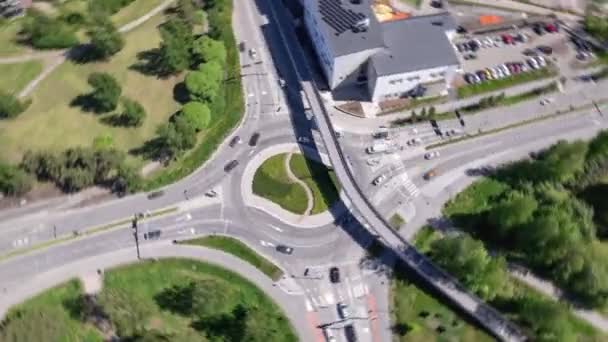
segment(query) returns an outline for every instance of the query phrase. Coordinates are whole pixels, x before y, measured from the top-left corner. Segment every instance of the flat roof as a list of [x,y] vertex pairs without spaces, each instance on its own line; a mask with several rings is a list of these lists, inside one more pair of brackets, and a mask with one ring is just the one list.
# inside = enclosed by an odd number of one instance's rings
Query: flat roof
[[442,13],[433,15],[412,17],[407,19],[380,23],[386,48],[370,57],[378,76],[403,73],[451,65],[458,65],[459,61],[453,47],[446,34],[450,30],[456,30],[457,25],[449,13]]
[[[347,0],[312,0],[311,14],[315,16],[320,29],[326,33],[329,47],[332,51],[333,56],[337,57],[351,54],[371,49],[383,47],[384,45],[380,24],[372,11],[369,0],[361,0],[357,1]],[[368,28],[364,31],[352,29],[356,24],[363,20],[368,21]]]

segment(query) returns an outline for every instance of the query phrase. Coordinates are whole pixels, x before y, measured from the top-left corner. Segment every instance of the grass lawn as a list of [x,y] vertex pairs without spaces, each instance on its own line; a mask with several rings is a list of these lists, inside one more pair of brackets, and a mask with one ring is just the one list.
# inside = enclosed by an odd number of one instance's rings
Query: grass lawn
[[307,198],[305,190],[299,184],[290,182],[285,169],[285,159],[288,154],[279,154],[266,160],[255,173],[253,183],[253,193],[257,195],[265,198],[279,205],[284,209],[297,214],[303,214],[307,207]]
[[112,16],[112,20],[116,27],[120,27],[137,19],[141,17],[165,1],[161,0],[135,0],[130,4],[122,9],[117,13]]
[[324,212],[339,199],[339,192],[340,184],[336,182],[335,175],[332,177],[333,171],[331,171],[323,164],[306,158],[301,154],[293,154],[290,163],[290,167],[295,176],[304,181],[312,191],[314,204],[311,214],[318,214]]
[[81,323],[78,317],[73,316],[70,304],[75,303],[82,293],[81,283],[75,280],[49,290],[11,309],[7,315],[5,323],[0,329],[0,341],[7,342],[40,341],[67,341],[100,342],[104,340],[93,326]]
[[[125,48],[108,62],[79,65],[69,62],[63,64],[41,83],[31,95],[33,103],[24,113],[14,120],[7,120],[0,122],[0,143],[3,147],[0,158],[17,163],[24,152],[30,149],[59,151],[74,146],[88,146],[96,136],[108,133],[113,137],[115,145],[126,150],[139,146],[154,135],[157,127],[164,122],[179,108],[178,104],[173,98],[173,87],[181,78],[158,79],[129,69],[137,60],[136,56],[138,52],[145,51],[158,46],[160,39],[157,27],[164,19],[163,15],[158,15],[125,36],[126,40]],[[98,71],[109,72],[115,76],[122,85],[123,94],[140,102],[147,111],[147,116],[142,126],[138,128],[127,128],[113,127],[103,124],[96,114],[82,112],[79,107],[71,107],[70,102],[79,95],[88,93],[90,89],[86,81],[89,74]],[[26,139],[22,137],[36,137],[36,139]]]
[[43,68],[43,64],[38,61],[29,61],[27,62],[12,64],[0,64],[0,86],[0,90],[9,92],[15,94],[19,93],[23,88],[41,72]]
[[399,0],[403,3],[414,7],[417,9],[420,8],[421,2],[422,4],[422,0]]
[[[160,261],[139,263],[118,268],[105,273],[103,290],[100,295],[102,303],[109,303],[111,307],[106,308],[113,322],[120,321],[126,330],[134,325],[159,332],[168,336],[170,341],[201,341],[201,333],[196,329],[208,331],[200,328],[207,322],[216,321],[215,330],[221,333],[234,333],[233,329],[242,330],[257,330],[259,336],[252,341],[296,341],[295,333],[279,307],[266,295],[252,283],[232,271],[211,264],[185,259],[165,259]],[[211,310],[214,315],[200,319],[194,315],[178,314],[163,305],[159,298],[163,291],[176,286],[185,286],[192,282],[210,284],[207,310]],[[226,322],[223,314],[228,314],[239,304],[243,306],[252,320],[247,320],[246,327],[239,325],[238,328],[231,324],[218,324]],[[167,303],[171,305],[187,304],[191,302],[187,300],[182,303]],[[221,297],[220,301],[213,297]],[[269,337],[261,340],[262,336]]]
[[445,205],[443,212],[448,217],[459,214],[470,214],[480,212],[488,208],[494,198],[498,196],[508,189],[508,185],[504,183],[488,178],[483,178],[468,187]]
[[460,87],[457,90],[459,98],[464,98],[510,87],[520,84],[554,76],[558,73],[552,68],[545,68],[514,75],[501,79],[491,80],[478,84],[471,84]]
[[18,33],[21,28],[22,19],[17,19],[8,21],[0,25],[0,56],[12,55],[16,55],[23,52],[27,50],[24,46],[17,43],[16,40]]
[[[391,288],[391,309],[393,313],[392,322],[395,330],[393,334],[395,340],[406,342],[457,341],[473,341],[477,342],[494,341],[489,335],[462,319],[457,314],[423,291],[412,284],[397,273]],[[437,330],[440,325],[446,330],[441,333]]]
[[184,244],[197,245],[220,250],[233,255],[248,262],[270,277],[271,279],[276,280],[282,276],[282,271],[275,265],[240,241],[234,238],[223,236],[207,236],[205,237],[183,241]]

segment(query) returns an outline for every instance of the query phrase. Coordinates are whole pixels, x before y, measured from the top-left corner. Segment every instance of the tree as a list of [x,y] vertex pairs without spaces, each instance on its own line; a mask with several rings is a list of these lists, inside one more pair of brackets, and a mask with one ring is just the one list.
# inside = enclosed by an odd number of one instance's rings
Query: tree
[[535,336],[535,341],[557,341],[572,342],[576,341],[576,336],[573,332],[573,328],[567,315],[567,309],[560,307],[560,304],[546,300],[532,297],[522,301],[522,308],[519,313],[525,321],[532,326]]
[[28,172],[37,176],[41,180],[46,181],[51,180],[53,181],[60,178],[64,168],[64,163],[63,156],[53,154],[49,152],[37,152],[27,151],[22,158],[21,167]]
[[196,142],[196,131],[184,117],[177,116],[175,120],[160,127],[158,131],[159,137],[161,144],[161,154],[169,158],[173,158],[180,154],[183,151],[193,147]]
[[210,102],[215,99],[219,92],[221,79],[222,79],[222,67],[216,62],[202,63],[198,71],[189,72],[185,80],[186,87],[189,92],[191,100],[203,102]]
[[33,182],[32,177],[21,169],[15,166],[0,163],[0,193],[10,196],[19,196],[24,194],[31,190]]
[[119,120],[122,124],[126,126],[137,127],[141,126],[146,116],[146,112],[142,105],[138,102],[127,98],[122,98],[123,111],[121,115],[120,114]]
[[63,172],[59,181],[59,184],[63,191],[70,193],[76,192],[88,187],[92,186],[94,183],[94,177],[92,173],[88,170],[79,168],[66,168]]
[[586,16],[584,22],[584,26],[585,30],[600,40],[604,41],[608,39],[608,20],[604,17],[592,15],[591,14]]
[[498,241],[509,237],[513,229],[530,221],[534,212],[537,208],[538,204],[533,196],[526,195],[514,191],[507,194],[504,199],[492,208],[488,214],[488,220],[491,225],[497,228],[496,231],[497,235],[495,237]]
[[14,118],[20,114],[27,109],[29,103],[24,103],[20,101],[13,95],[0,90],[0,119],[7,119]]
[[586,159],[588,164],[590,161],[601,160],[608,158],[608,130],[606,130],[601,132],[595,137],[590,141],[587,155]]
[[196,7],[193,0],[178,0],[176,6],[175,6],[178,17],[191,25],[194,24],[196,9]]
[[98,15],[95,20],[93,28],[88,32],[91,41],[92,49],[91,54],[94,59],[105,59],[116,54],[118,52],[124,47],[124,40],[122,36],[107,16],[103,15],[102,16]]
[[148,320],[152,314],[152,308],[145,299],[126,291],[118,288],[109,288],[102,291],[98,297],[98,301],[104,311],[110,318],[117,331],[118,335],[122,337],[136,336],[145,332]]
[[89,85],[94,88],[90,96],[94,103],[94,108],[99,112],[109,112],[116,109],[122,90],[120,84],[111,74],[95,72],[89,75],[88,80]]
[[184,105],[181,111],[181,115],[198,131],[202,130],[208,126],[210,121],[210,110],[206,104],[200,102],[192,101]]
[[552,146],[545,152],[541,156],[539,171],[545,176],[547,180],[559,182],[563,183],[572,180],[577,174],[583,170],[585,163],[585,159],[588,149],[588,145],[582,141],[578,141],[571,143],[565,141],[561,141]]
[[427,116],[427,110],[425,106],[424,108],[422,108],[420,115],[420,116],[424,118],[425,117]]
[[201,58],[203,62],[216,62],[222,66],[226,63],[227,54],[226,49],[222,41],[215,40],[206,35],[205,35],[195,40],[193,46],[193,52]]
[[191,28],[187,22],[179,18],[173,17],[161,26],[160,30],[162,41],[160,49],[159,68],[162,74],[174,74],[185,70],[191,66],[191,55],[190,51],[192,46],[193,40]]
[[490,300],[494,298],[499,294],[505,291],[504,285],[508,285],[506,273],[505,269],[506,265],[503,259],[493,260],[489,255],[481,242],[470,237],[469,235],[464,234],[455,236],[448,236],[433,242],[431,247],[434,252],[432,257],[435,262],[449,273],[454,275],[468,288],[486,300]]
[[29,42],[34,48],[41,49],[51,49],[68,48],[77,45],[79,42],[74,30],[69,26],[58,20],[49,17],[38,12],[33,12],[29,17],[22,27],[22,33],[27,37]]
[[124,163],[122,163],[118,168],[112,186],[112,191],[118,194],[122,195],[135,192],[141,189],[142,185],[142,180],[140,175],[138,171],[134,168]]

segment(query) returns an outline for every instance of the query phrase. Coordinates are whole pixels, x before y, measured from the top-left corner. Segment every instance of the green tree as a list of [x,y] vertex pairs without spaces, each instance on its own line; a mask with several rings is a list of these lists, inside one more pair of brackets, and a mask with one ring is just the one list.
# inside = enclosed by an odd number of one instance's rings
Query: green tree
[[20,101],[13,95],[9,93],[4,92],[0,90],[0,119],[7,119],[14,118],[20,114],[27,109],[29,103],[24,103]]
[[114,288],[103,290],[98,297],[98,301],[104,311],[109,317],[116,329],[119,336],[123,337],[136,336],[145,332],[148,321],[152,313],[152,307],[148,305],[146,300],[123,290]]
[[539,170],[549,181],[564,182],[573,180],[575,176],[583,170],[585,163],[585,158],[588,150],[588,146],[585,142],[579,141],[571,143],[565,141],[561,141],[551,147],[546,152],[542,154],[540,164]]
[[128,165],[123,162],[118,168],[112,186],[112,191],[118,194],[124,194],[136,192],[142,188],[143,182],[139,172],[135,168]]
[[535,341],[557,341],[572,342],[576,341],[576,336],[573,331],[573,328],[567,315],[567,309],[560,307],[560,304],[537,298],[528,298],[522,301],[522,307],[520,314],[525,321],[533,328],[535,336]]
[[196,131],[185,118],[178,115],[174,121],[160,127],[158,131],[160,141],[162,146],[160,153],[164,158],[173,158],[179,155],[181,152],[194,147],[196,140]]
[[515,227],[525,224],[531,220],[533,214],[538,207],[538,204],[533,196],[523,194],[519,192],[512,191],[506,195],[506,197],[497,204],[488,212],[488,219],[489,223],[496,228],[496,239],[501,240],[509,237]]
[[191,51],[193,40],[191,28],[189,24],[185,21],[176,17],[175,16],[161,26],[160,30],[162,41],[160,48],[159,68],[162,74],[174,74],[183,71],[190,67],[191,63]]
[[178,17],[191,25],[194,24],[195,19],[196,7],[193,0],[178,0],[175,7]]
[[63,191],[69,193],[76,192],[88,187],[92,186],[94,183],[94,176],[92,172],[88,170],[79,168],[66,168],[63,172],[59,181],[59,184]]
[[193,52],[201,58],[203,62],[216,62],[222,66],[226,63],[227,54],[226,49],[222,41],[215,40],[206,35],[205,35],[194,41],[193,48]]
[[184,105],[181,111],[181,115],[198,131],[202,130],[208,126],[211,118],[210,110],[206,104],[199,102],[195,101],[191,101]]
[[593,35],[600,40],[604,41],[608,39],[608,21],[605,17],[588,14],[585,18],[584,23],[584,27],[586,31]]
[[588,163],[592,161],[599,160],[603,160],[608,158],[608,130],[606,130],[601,132],[595,137],[590,141],[587,156],[587,161]]
[[146,112],[142,105],[138,102],[134,100],[127,98],[123,98],[122,101],[123,111],[119,118],[120,123],[125,126],[138,127],[142,125],[144,120],[146,116]]
[[96,111],[101,112],[109,112],[116,109],[122,90],[120,85],[114,77],[108,73],[95,72],[89,75],[88,80],[89,85],[93,88],[93,90],[90,96],[94,103],[93,105]]
[[93,59],[106,59],[118,53],[124,46],[124,39],[108,17],[104,15],[103,16],[97,15],[92,28],[88,33],[91,41],[92,48],[91,52]]
[[24,194],[31,190],[33,182],[33,180],[31,176],[18,167],[2,163],[0,163],[0,193],[10,196],[19,196]]
[[220,84],[222,77],[222,70],[220,65],[216,62],[202,63],[198,71],[193,71],[188,74],[185,80],[186,87],[189,92],[191,100],[203,102],[210,102],[214,100],[218,94],[221,84]]
[[68,25],[56,19],[53,19],[39,12],[33,11],[28,17],[28,18],[22,27],[22,32],[24,36],[28,37],[28,41],[34,48],[41,49],[49,49],[68,48],[77,45],[79,42],[74,30]]

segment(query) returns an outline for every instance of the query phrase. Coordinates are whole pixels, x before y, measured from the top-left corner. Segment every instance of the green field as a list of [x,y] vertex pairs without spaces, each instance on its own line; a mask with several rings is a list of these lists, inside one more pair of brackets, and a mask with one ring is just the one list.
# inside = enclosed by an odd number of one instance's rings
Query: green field
[[118,28],[137,19],[141,17],[156,7],[164,2],[164,0],[135,0],[130,4],[122,9],[117,13],[112,16],[112,21]]
[[253,193],[269,200],[279,205],[284,209],[296,214],[304,214],[307,207],[307,196],[303,187],[296,183],[292,183],[288,177],[285,167],[285,159],[288,154],[279,154],[268,159],[256,170],[253,181]]
[[22,19],[14,19],[16,20],[7,21],[1,24],[0,25],[0,56],[15,55],[25,52],[27,49],[16,41],[21,27]]
[[[485,333],[461,318],[454,312],[404,278],[401,273],[397,272],[391,287],[391,309],[393,313],[393,335],[395,340],[406,342],[457,341],[483,342],[495,340]],[[442,327],[446,331],[440,332]]]
[[331,171],[323,164],[306,158],[301,154],[293,154],[290,161],[290,167],[294,175],[305,182],[311,190],[313,194],[313,207],[311,214],[318,214],[324,212],[339,199],[339,184],[336,180],[333,171]]
[[11,309],[7,315],[3,325],[0,329],[0,341],[7,342],[46,341],[62,341],[103,342],[102,335],[91,325],[82,323],[78,316],[71,309],[72,303],[76,303],[82,293],[81,283],[74,280],[49,290]]
[[[72,146],[89,146],[95,136],[108,133],[113,137],[115,145],[125,150],[141,146],[146,141],[155,135],[156,128],[167,120],[179,107],[173,96],[173,87],[182,80],[178,77],[161,79],[151,76],[146,76],[134,70],[129,70],[130,66],[137,63],[137,53],[157,47],[160,41],[160,37],[157,27],[165,19],[159,15],[127,34],[125,48],[108,62],[84,64],[64,63],[42,82],[30,96],[33,103],[24,113],[14,120],[0,122],[0,143],[3,147],[0,158],[17,163],[26,150],[45,150],[60,151]],[[98,115],[82,112],[79,107],[70,106],[70,102],[78,96],[90,91],[86,79],[91,72],[110,72],[122,85],[124,95],[141,102],[147,112],[146,120],[141,127],[134,129],[112,127],[102,123]],[[24,137],[36,137],[36,139],[24,139]]]
[[277,266],[240,241],[234,238],[223,236],[207,236],[205,237],[179,242],[184,244],[197,245],[220,250],[233,255],[253,265],[272,279],[275,280],[279,279],[283,273]]
[[42,63],[38,61],[29,61],[27,62],[12,64],[0,64],[0,90],[15,94],[19,93],[22,89],[42,71],[43,67]]
[[491,80],[478,84],[470,84],[457,88],[458,98],[464,98],[498,90],[529,82],[551,77],[555,76],[557,73],[552,66],[546,68],[540,69],[514,75],[501,79]]

